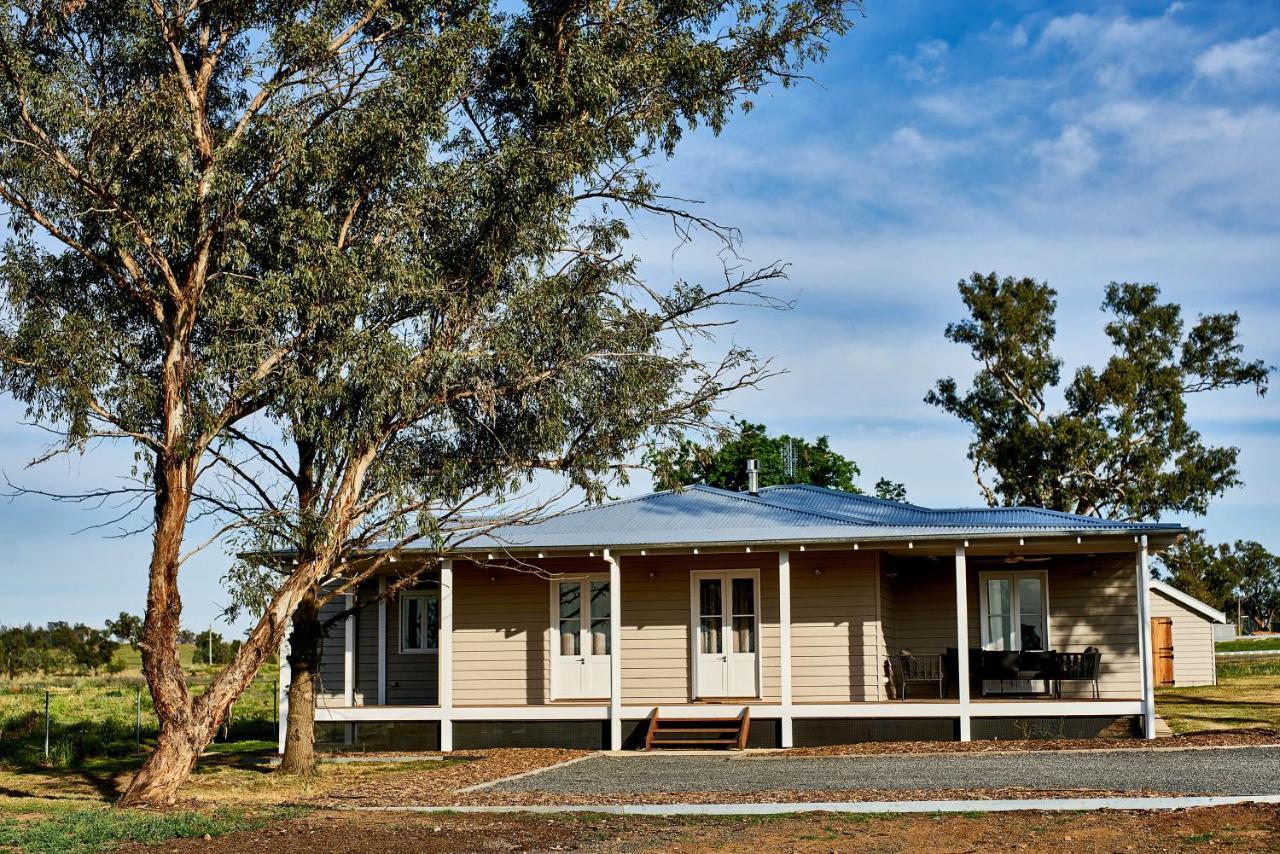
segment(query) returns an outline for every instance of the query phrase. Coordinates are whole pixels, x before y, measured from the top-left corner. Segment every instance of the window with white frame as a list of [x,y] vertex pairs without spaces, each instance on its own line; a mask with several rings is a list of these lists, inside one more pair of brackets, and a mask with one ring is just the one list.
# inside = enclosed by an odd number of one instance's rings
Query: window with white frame
[[980,572],[981,636],[984,649],[998,651],[1036,651],[1049,649],[1047,573],[1043,571],[1026,571],[1022,572]]
[[433,652],[437,650],[439,627],[439,599],[436,592],[403,593],[400,598],[400,651],[405,653],[420,652]]

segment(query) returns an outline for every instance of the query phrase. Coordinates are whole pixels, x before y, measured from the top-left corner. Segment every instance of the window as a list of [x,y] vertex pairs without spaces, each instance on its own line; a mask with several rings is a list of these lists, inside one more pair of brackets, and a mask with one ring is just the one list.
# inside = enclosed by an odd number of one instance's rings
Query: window
[[997,651],[1036,651],[1049,649],[1047,593],[1047,573],[1039,572],[980,573],[980,591],[982,644],[985,649]]
[[437,650],[439,627],[439,601],[437,593],[413,593],[401,595],[400,624],[400,651],[405,653],[416,652],[433,652]]
[[[610,597],[608,580],[585,580],[557,581],[555,619],[557,623],[559,655],[569,657],[587,655],[606,656],[611,654],[609,601]],[[588,603],[584,612],[584,597]]]

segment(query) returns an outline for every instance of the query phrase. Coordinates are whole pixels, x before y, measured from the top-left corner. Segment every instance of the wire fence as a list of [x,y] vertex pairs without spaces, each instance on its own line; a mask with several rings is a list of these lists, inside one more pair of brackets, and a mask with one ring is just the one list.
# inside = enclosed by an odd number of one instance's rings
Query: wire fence
[[[160,729],[151,698],[143,680],[113,677],[52,680],[48,682],[0,683],[0,761],[69,765],[93,758],[126,756],[153,742]],[[278,683],[270,679],[258,679],[237,699],[215,742],[231,742],[275,738],[279,719]],[[208,679],[189,682],[193,695],[201,692],[208,686]]]

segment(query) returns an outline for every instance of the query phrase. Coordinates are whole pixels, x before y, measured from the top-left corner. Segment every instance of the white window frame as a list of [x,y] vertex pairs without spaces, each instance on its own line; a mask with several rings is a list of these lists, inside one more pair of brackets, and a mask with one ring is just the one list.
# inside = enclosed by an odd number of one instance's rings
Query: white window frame
[[[420,648],[410,648],[405,646],[405,633],[407,604],[409,600],[435,601],[437,606],[437,623],[439,618],[440,597],[438,591],[414,591],[401,593],[399,597],[398,634],[398,645],[400,654],[416,655],[420,654],[431,655],[439,654],[439,639],[438,634],[434,635],[428,630],[428,626],[424,625],[422,631],[424,646]],[[420,613],[425,616],[427,610],[425,605],[420,607]]]
[[[1050,600],[1047,570],[1010,570],[1008,571],[984,571],[979,573],[980,613],[980,623],[981,645],[985,651],[991,648],[990,626],[988,600],[988,579],[1008,579],[1010,583],[1010,610],[1011,626],[1020,630],[1021,622],[1021,606],[1018,582],[1019,578],[1038,577],[1041,585],[1044,626],[1044,651],[1053,649],[1051,637]],[[1016,646],[1012,651],[1021,651],[1021,631],[1014,631],[1013,636]]]

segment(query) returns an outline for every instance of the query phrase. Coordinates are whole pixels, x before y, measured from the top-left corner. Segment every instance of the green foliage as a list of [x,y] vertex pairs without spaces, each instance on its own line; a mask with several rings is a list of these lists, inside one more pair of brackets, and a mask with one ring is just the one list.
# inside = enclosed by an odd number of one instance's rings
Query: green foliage
[[129,645],[132,649],[137,650],[141,639],[143,622],[142,618],[122,611],[115,620],[109,619],[105,622],[105,629],[118,640]]
[[1259,543],[1254,541],[1236,541],[1229,559],[1230,569],[1238,580],[1237,587],[1244,611],[1252,621],[1252,628],[1264,631],[1274,630],[1280,609],[1280,557],[1271,553]]
[[51,622],[45,626],[0,627],[0,674],[11,680],[22,674],[39,672],[54,674],[93,672],[109,666],[119,645],[111,640],[108,632],[77,623]]
[[166,811],[87,808],[58,812],[41,819],[0,819],[0,845],[30,852],[96,852],[127,842],[152,845],[175,839],[222,835],[265,827],[274,822],[298,817],[306,812],[299,807],[278,807],[264,810],[250,810],[239,808],[221,808],[206,812],[184,810]]
[[1164,581],[1196,598],[1221,610],[1234,605],[1238,580],[1229,560],[1230,550],[1226,544],[1215,546],[1205,540],[1203,531],[1197,530],[1186,535],[1174,546],[1156,557],[1160,571],[1156,574]]
[[1237,600],[1246,619],[1245,630],[1272,630],[1280,613],[1280,558],[1255,541],[1237,540],[1233,545],[1221,544],[1215,547],[1204,541],[1203,532],[1197,531],[1186,537],[1174,547],[1158,557],[1163,573],[1163,579],[1172,585],[1230,614],[1234,612]]
[[1054,352],[1056,291],[1034,279],[975,274],[958,287],[971,316],[946,328],[947,339],[967,346],[980,366],[969,389],[961,393],[955,378],[942,378],[924,399],[963,420],[974,432],[968,451],[977,481],[990,505],[1028,505],[1121,520],[1155,520],[1168,511],[1204,514],[1211,499],[1239,484],[1236,448],[1207,445],[1186,418],[1189,395],[1249,385],[1264,395],[1272,369],[1260,361],[1245,361],[1238,338],[1239,316],[1234,313],[1202,316],[1186,331],[1178,304],[1160,302],[1157,285],[1110,283],[1102,307],[1112,317],[1104,329],[1115,352],[1102,369],[1080,367],[1063,390],[1066,406],[1052,412],[1047,399],[1060,382],[1062,361]]
[[[216,665],[227,664],[232,660],[239,649],[242,642],[237,638],[228,643],[220,633],[207,630],[196,635],[194,639],[193,663],[199,665]],[[212,659],[209,658],[212,650]]]
[[880,478],[875,485],[875,495],[881,499],[902,502],[907,502],[907,493],[905,484],[892,481],[886,478]]
[[[822,436],[813,442],[783,434],[771,437],[764,424],[753,424],[744,420],[734,422],[731,437],[721,443],[703,445],[685,437],[671,446],[650,446],[645,455],[645,463],[653,469],[655,489],[673,489],[685,485],[699,483],[739,492],[748,488],[747,461],[755,458],[759,465],[759,483],[761,487],[790,483],[799,483],[860,492],[853,479],[861,473],[856,464],[830,448],[828,437]],[[794,474],[787,474],[788,453],[794,458]]]

